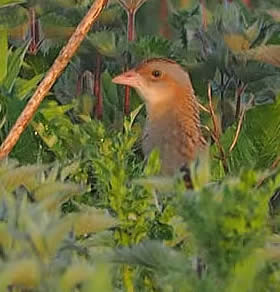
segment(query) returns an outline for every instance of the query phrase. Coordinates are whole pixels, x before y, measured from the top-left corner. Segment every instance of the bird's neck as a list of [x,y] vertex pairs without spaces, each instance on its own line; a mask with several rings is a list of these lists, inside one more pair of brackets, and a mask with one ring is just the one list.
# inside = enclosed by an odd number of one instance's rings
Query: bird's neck
[[179,118],[187,119],[186,120],[189,126],[192,127],[196,124],[198,125],[200,124],[199,115],[198,103],[194,94],[192,87],[186,88],[180,88],[176,94],[174,92],[174,95],[154,103],[149,103],[146,105],[149,122],[153,124],[156,123],[163,123],[163,124],[172,122],[172,120],[176,120]]

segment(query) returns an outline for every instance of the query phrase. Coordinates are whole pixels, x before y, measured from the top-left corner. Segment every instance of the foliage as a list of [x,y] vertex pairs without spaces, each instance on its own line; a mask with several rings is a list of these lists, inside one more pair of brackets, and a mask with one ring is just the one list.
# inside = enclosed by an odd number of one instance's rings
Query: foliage
[[[280,154],[279,85],[280,43],[279,32],[280,6],[278,1],[226,1],[168,0],[169,18],[164,17],[164,0],[142,1],[136,17],[137,40],[127,43],[126,13],[117,1],[111,1],[60,78],[44,101],[7,161],[0,163],[0,291],[181,291],[279,291],[279,191],[280,179],[278,165]],[[174,59],[189,71],[195,90],[201,104],[209,108],[208,85],[211,90],[214,110],[218,123],[218,140],[212,141],[208,157],[200,157],[190,168],[195,189],[186,191],[180,175],[170,178],[159,176],[160,162],[156,149],[145,162],[141,150],[141,134],[145,118],[145,111],[136,93],[132,92],[130,103],[132,110],[128,116],[123,115],[123,89],[111,82],[113,76],[143,59],[151,57],[166,57]],[[0,0],[0,133],[2,142],[43,76],[50,67],[58,53],[94,1],[26,1]],[[213,122],[208,112],[200,112],[205,135],[211,143]],[[101,99],[104,110],[102,120],[96,120],[95,111]],[[168,39],[161,28],[168,25]],[[31,12],[35,13],[36,21],[31,21]],[[30,49],[35,40],[36,50]]]
[[65,181],[66,172],[58,164],[52,167],[40,165],[19,166],[16,161],[2,161],[0,168],[1,193],[0,214],[1,219],[0,226],[1,268],[0,276],[1,280],[1,291],[6,291],[7,288],[24,290],[28,289],[44,291],[69,291],[82,284],[84,292],[99,287],[104,291],[110,291],[109,278],[109,267],[99,263],[97,259],[93,262],[89,258],[89,249],[96,257],[98,253],[98,240],[94,241],[94,235],[90,240],[86,238],[90,234],[99,234],[104,237],[110,235],[106,229],[116,225],[117,221],[104,212],[88,206],[77,205],[77,212],[65,215],[61,211],[60,205],[73,196],[79,196],[85,191],[85,187]]

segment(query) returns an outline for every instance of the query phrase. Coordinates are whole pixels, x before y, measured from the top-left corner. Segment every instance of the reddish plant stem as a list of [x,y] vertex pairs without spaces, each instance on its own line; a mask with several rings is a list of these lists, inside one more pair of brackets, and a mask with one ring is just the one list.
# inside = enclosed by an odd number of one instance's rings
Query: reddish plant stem
[[79,74],[76,86],[76,96],[77,96],[81,95],[82,89],[82,84],[83,74]]
[[128,18],[127,29],[127,38],[129,42],[132,41],[134,41],[136,37],[135,22],[135,18],[136,10],[129,10],[127,13]]
[[[127,13],[128,18],[127,29],[127,38],[128,42],[134,41],[136,37],[135,22],[135,15],[136,11],[135,9],[133,10],[128,10]],[[130,111],[130,92],[131,90],[129,86],[125,86],[125,90],[124,107],[124,111],[125,115],[129,115]],[[127,70],[129,68],[126,66],[125,70]]]
[[164,37],[169,39],[170,37],[171,32],[170,29],[168,22],[168,4],[167,0],[161,0],[160,5],[160,19],[161,25],[160,30],[160,34]]
[[248,8],[252,8],[252,5],[251,0],[243,0],[243,2]]
[[29,11],[29,20],[30,30],[31,42],[28,50],[30,54],[36,55],[37,51],[38,51],[39,35],[39,29],[38,20],[36,16],[36,13],[35,8],[30,8]]
[[101,55],[97,53],[96,60],[96,66],[94,74],[94,87],[93,92],[96,98],[97,98],[97,102],[94,110],[96,118],[98,119],[102,119],[103,113],[103,98],[101,88],[101,71],[102,59]]
[[207,15],[206,5],[205,0],[200,0],[200,2],[202,13],[202,26],[204,31],[206,31],[208,26]]
[[69,62],[71,58],[75,53],[79,47],[85,36],[104,8],[107,4],[107,0],[95,0],[92,5],[88,12],[78,26],[65,47],[63,47],[59,55],[56,59],[44,78],[39,85],[33,95],[30,99],[11,130],[5,140],[2,144],[0,148],[0,159],[4,158],[8,155],[15,145],[20,137],[22,133],[32,119],[36,111],[40,104],[51,88],[57,79],[63,71]]
[[129,86],[125,86],[125,92],[124,107],[124,111],[125,115],[129,115],[130,111],[130,92],[131,90]]

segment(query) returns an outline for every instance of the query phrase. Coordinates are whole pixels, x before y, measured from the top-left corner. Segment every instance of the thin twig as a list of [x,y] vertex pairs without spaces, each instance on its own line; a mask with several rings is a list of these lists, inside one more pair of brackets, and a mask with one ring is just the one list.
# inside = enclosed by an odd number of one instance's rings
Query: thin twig
[[212,131],[211,130],[208,126],[204,125],[200,125],[200,127],[204,129],[212,135]]
[[271,169],[275,169],[277,166],[278,168],[278,166],[280,162],[280,156],[278,156],[272,164],[271,167]]
[[220,95],[221,103],[220,107],[221,111],[221,124],[222,132],[224,132],[225,118],[225,97],[224,99],[225,95],[224,78],[225,77],[223,72],[224,71],[220,70],[221,82],[221,86]]
[[214,129],[213,134],[212,136],[219,150],[220,154],[220,158],[222,162],[225,173],[228,173],[229,170],[228,167],[225,152],[220,142],[220,133],[217,118],[214,111],[213,107],[212,98],[211,86],[209,82],[208,87],[208,93],[209,107],[210,113],[212,120]]
[[279,166],[280,160],[280,156],[278,156],[274,161],[270,167],[268,173],[264,174],[266,175],[261,176],[259,180],[256,185],[256,188],[259,188],[264,182],[267,178],[271,177],[271,175],[275,174],[279,169],[276,168]]
[[231,153],[235,146],[236,146],[241,129],[245,114],[247,110],[247,108],[252,102],[254,98],[254,95],[252,95],[252,96],[247,104],[242,110],[240,115],[236,132],[232,143],[229,149],[229,153]]
[[65,47],[63,47],[59,55],[47,73],[45,77],[42,81],[22,112],[0,148],[0,159],[2,159],[8,155],[15,145],[26,127],[33,117],[36,111],[40,104],[69,62],[71,58],[75,53],[83,40],[85,36],[90,29],[93,23],[95,22],[105,6],[109,0],[95,0],[88,12],[78,26]]
[[198,104],[199,108],[206,112],[210,114],[210,112],[208,108],[199,103]]
[[238,139],[241,129],[242,124],[244,117],[246,111],[244,107],[243,110],[241,112],[238,123],[237,129],[235,135],[235,136],[231,145],[229,149],[229,154],[233,150],[237,143]]
[[235,118],[237,121],[240,115],[241,107],[241,100],[242,96],[244,93],[247,87],[247,84],[245,84],[241,83],[241,86],[237,88],[236,93],[236,109]]
[[202,13],[202,26],[204,31],[206,31],[208,26],[207,16],[207,12],[205,0],[200,0],[201,9]]
[[214,132],[217,138],[221,137],[220,136],[220,134],[217,118],[213,107],[212,98],[212,92],[210,82],[208,85],[208,93],[209,107],[209,111],[212,119],[214,130]]

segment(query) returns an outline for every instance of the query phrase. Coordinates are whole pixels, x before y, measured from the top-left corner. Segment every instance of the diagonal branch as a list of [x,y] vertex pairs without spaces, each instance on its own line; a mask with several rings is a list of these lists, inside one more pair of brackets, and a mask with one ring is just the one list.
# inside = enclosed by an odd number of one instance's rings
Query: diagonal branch
[[51,67],[33,95],[22,112],[8,135],[3,143],[0,148],[0,159],[2,159],[8,155],[15,145],[26,127],[33,117],[37,109],[44,98],[62,72],[65,68],[85,37],[85,36],[90,29],[93,23],[95,22],[105,6],[109,0],[95,0],[90,9],[78,26],[65,47],[63,47],[59,55]]

